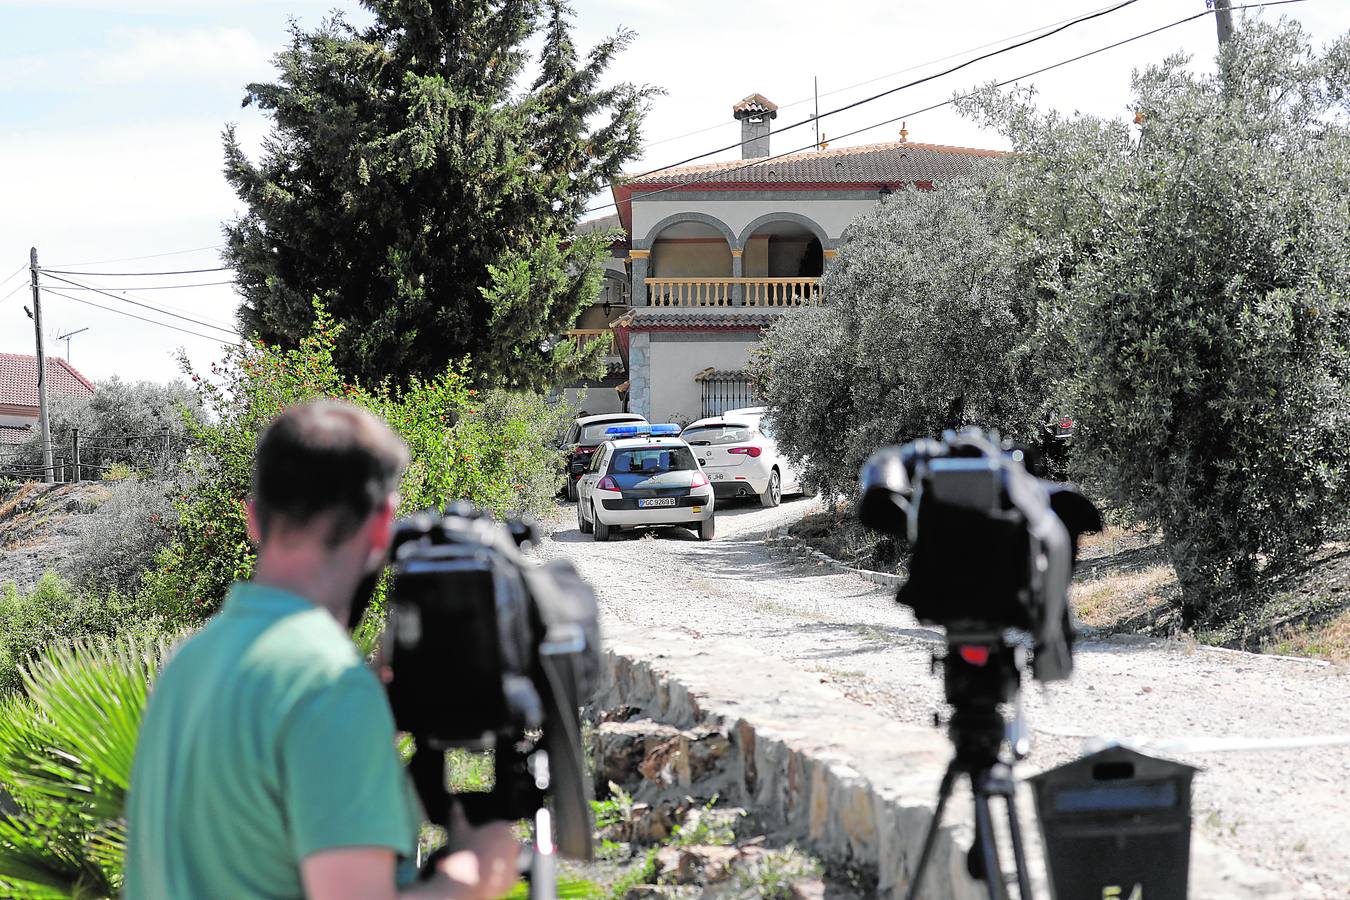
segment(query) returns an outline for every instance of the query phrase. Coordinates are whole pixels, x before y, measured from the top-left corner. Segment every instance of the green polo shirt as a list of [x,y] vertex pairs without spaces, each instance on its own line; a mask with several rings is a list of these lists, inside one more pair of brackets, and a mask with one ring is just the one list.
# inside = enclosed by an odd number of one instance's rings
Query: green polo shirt
[[125,896],[129,898],[301,898],[300,860],[325,849],[359,846],[389,847],[405,858],[414,855],[420,820],[410,783],[398,759],[393,720],[384,692],[346,633],[330,613],[289,592],[249,583],[235,584],[219,614],[175,653],[154,686],[139,739],[128,801],[128,849]]

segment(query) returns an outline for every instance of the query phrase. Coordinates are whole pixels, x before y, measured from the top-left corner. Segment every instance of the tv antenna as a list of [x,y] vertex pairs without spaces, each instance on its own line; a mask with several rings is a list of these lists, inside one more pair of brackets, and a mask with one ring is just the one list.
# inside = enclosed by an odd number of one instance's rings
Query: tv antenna
[[58,341],[63,340],[66,342],[66,361],[70,364],[70,356],[71,338],[75,335],[89,330],[89,328],[85,327],[62,334],[58,334],[56,338]]

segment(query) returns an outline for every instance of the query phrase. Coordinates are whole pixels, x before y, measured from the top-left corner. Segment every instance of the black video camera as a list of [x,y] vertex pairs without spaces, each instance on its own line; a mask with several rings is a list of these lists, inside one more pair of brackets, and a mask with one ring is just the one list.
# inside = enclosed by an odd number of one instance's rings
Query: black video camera
[[[417,746],[409,769],[430,821],[446,826],[452,806],[458,803],[469,821],[532,819],[536,848],[589,860],[592,850],[590,788],[585,772],[578,710],[595,688],[600,666],[597,603],[592,590],[566,561],[535,565],[525,559],[519,548],[535,538],[533,528],[521,520],[502,521],[468,503],[455,503],[443,514],[421,513],[398,522],[393,543],[387,650],[392,676],[389,693],[396,726],[413,735]],[[451,794],[445,789],[446,749],[493,750],[495,779],[490,792]]]
[[[941,441],[925,439],[875,452],[862,469],[859,516],[864,525],[884,533],[907,537],[913,552],[909,578],[899,592],[898,601],[912,607],[919,621],[945,627],[952,646],[986,647],[995,654],[1006,650],[1000,637],[1008,628],[1026,631],[1034,642],[1033,675],[1044,682],[1070,677],[1074,631],[1067,596],[1079,534],[1101,530],[1101,514],[1074,486],[1043,481],[1027,472],[1020,452],[1000,447],[997,436],[971,430],[945,433]],[[949,685],[949,699],[965,694],[960,685]]]

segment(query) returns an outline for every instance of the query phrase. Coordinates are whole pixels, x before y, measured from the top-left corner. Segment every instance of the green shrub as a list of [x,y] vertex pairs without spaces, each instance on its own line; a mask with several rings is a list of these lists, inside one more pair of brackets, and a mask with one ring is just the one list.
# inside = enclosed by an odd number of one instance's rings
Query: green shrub
[[[95,395],[85,398],[54,397],[51,404],[51,438],[55,453],[69,456],[74,428],[80,431],[81,459],[84,479],[116,479],[134,473],[163,478],[178,470],[184,455],[189,422],[200,418],[202,410],[196,394],[186,382],[178,380],[164,384],[149,382],[125,382],[115,376],[97,383]],[[40,466],[40,438],[35,434],[16,449],[15,465]],[[167,451],[162,435],[168,434]]]
[[79,517],[77,534],[71,551],[63,559],[61,573],[69,582],[82,590],[97,593],[114,592],[131,597],[138,591],[144,573],[154,565],[158,553],[169,542],[176,517],[172,499],[173,483],[164,481],[146,481],[130,477],[107,483],[108,497],[91,512]]
[[1063,357],[1060,382],[1077,422],[1075,467],[1100,493],[1161,529],[1182,588],[1183,620],[1188,625],[1232,614],[1224,600],[1303,558],[1323,542],[1350,500],[1350,131],[1343,112],[1350,92],[1350,35],[1319,55],[1296,22],[1244,26],[1221,55],[1219,74],[1199,74],[1179,57],[1136,73],[1133,104],[1143,124],[1039,112],[1026,96],[987,93],[967,106],[1006,132],[1019,152],[1009,201],[1022,252],[1038,269],[1047,310],[1044,346]]
[[150,603],[174,622],[193,623],[215,611],[231,582],[250,576],[255,554],[247,536],[245,506],[257,437],[273,417],[292,404],[319,397],[340,397],[379,413],[408,442],[412,460],[400,489],[404,512],[441,507],[454,500],[467,499],[502,513],[541,513],[561,478],[561,459],[552,440],[569,411],[532,395],[476,391],[464,367],[454,367],[431,380],[414,379],[401,390],[382,384],[369,389],[343,380],[333,362],[334,343],[342,329],[316,304],[314,328],[295,350],[255,345],[227,348],[225,358],[205,377],[183,363],[197,389],[207,419],[189,421],[189,432],[196,442],[176,504],[178,521],[171,541],[144,582]]
[[768,332],[753,367],[775,421],[777,442],[800,466],[807,480],[820,485],[827,497],[856,494],[858,469],[879,446],[939,435],[945,429],[973,425],[1001,430],[1006,436],[1036,437],[1045,406],[1040,382],[1024,349],[1029,289],[1006,242],[1007,214],[990,199],[990,180],[983,178],[974,182],[939,185],[936,190],[902,192],[850,225],[838,256],[821,281],[825,305],[785,314]]
[[149,689],[166,653],[164,644],[137,639],[86,641],[52,647],[24,668],[23,681],[26,694],[0,701],[0,784],[5,785],[10,807],[0,819],[0,888],[4,896],[26,900],[73,898],[97,900],[118,897],[123,880],[125,847],[124,801],[130,784],[134,751]]
[[113,591],[103,594],[80,592],[52,572],[43,575],[30,593],[21,593],[12,583],[0,590],[0,694],[21,690],[20,668],[39,656],[44,649],[84,638],[130,635],[155,636],[163,633],[162,621],[149,614],[134,596]]

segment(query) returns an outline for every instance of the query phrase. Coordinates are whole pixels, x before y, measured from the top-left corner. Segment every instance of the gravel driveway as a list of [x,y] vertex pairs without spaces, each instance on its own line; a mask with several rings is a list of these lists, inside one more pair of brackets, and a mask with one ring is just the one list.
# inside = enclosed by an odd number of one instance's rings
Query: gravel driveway
[[[1204,769],[1194,784],[1195,825],[1252,863],[1289,874],[1305,884],[1308,897],[1350,898],[1350,831],[1345,824],[1350,789],[1350,670],[1312,663],[1146,639],[1115,638],[1081,643],[1072,682],[1026,690],[1026,708],[1036,743],[1024,775],[1065,762],[1082,752],[1085,738],[1123,735],[1162,751],[1167,740],[1186,739],[1193,745],[1170,755]],[[943,708],[940,682],[928,675],[928,658],[941,636],[894,603],[891,591],[808,560],[769,537],[816,507],[813,500],[791,499],[775,510],[746,505],[718,511],[718,539],[702,544],[689,531],[670,529],[648,535],[625,533],[602,545],[576,531],[573,507],[560,508],[540,551],[546,557],[567,557],[599,590],[604,615],[639,625],[678,627],[692,638],[736,637],[757,651],[793,661],[854,698],[904,722],[927,723]],[[1340,735],[1341,743],[1259,750],[1222,748],[1222,740],[1291,742]],[[1215,738],[1212,750],[1196,742]]]

